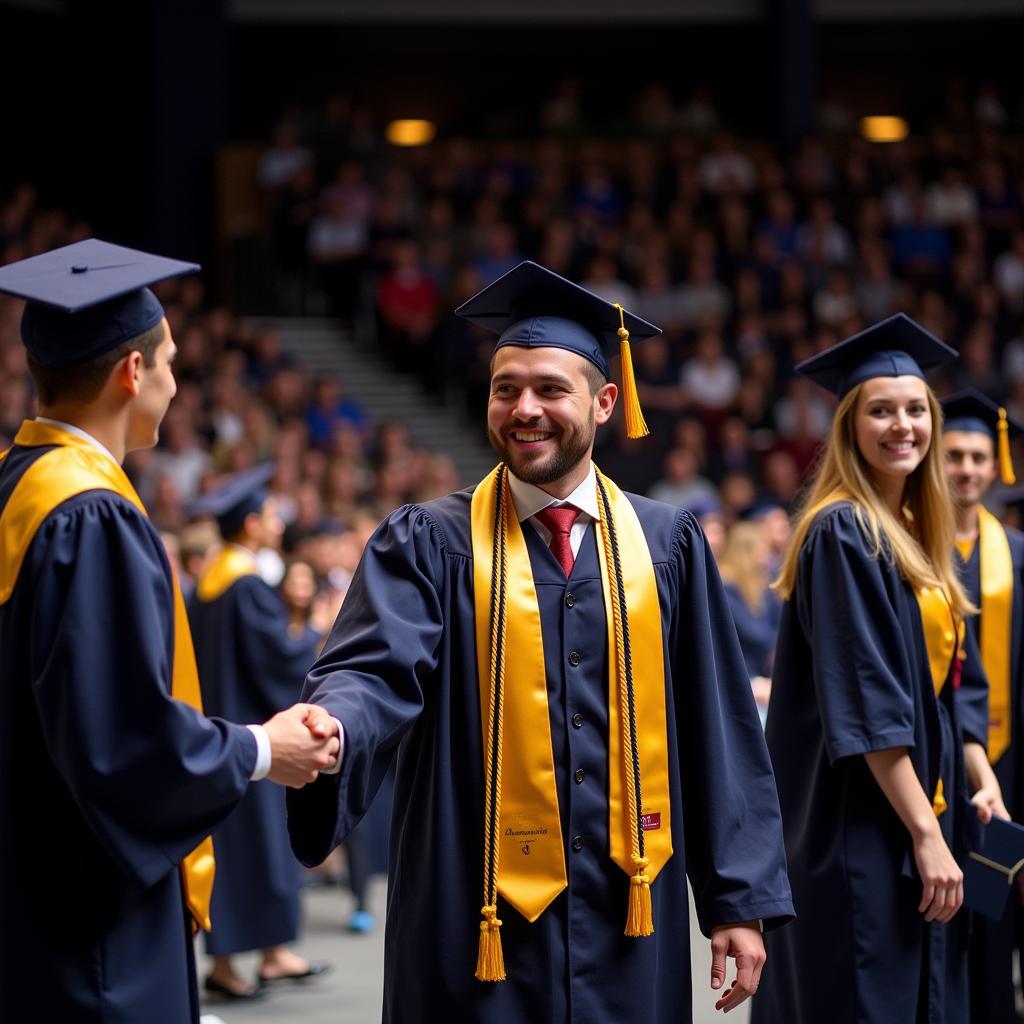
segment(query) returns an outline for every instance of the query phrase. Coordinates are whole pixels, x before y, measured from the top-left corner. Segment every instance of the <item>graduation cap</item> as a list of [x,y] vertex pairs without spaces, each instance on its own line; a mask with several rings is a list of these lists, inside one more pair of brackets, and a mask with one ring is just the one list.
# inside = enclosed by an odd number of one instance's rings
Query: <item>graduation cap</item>
[[958,356],[956,350],[948,346],[903,313],[897,313],[799,364],[795,370],[841,398],[864,381],[878,377],[915,376],[923,380],[926,371],[950,362]]
[[193,517],[208,516],[215,518],[222,536],[228,538],[239,532],[249,514],[260,512],[268,497],[266,486],[275,473],[275,466],[270,462],[231,475],[214,489],[194,500],[188,507],[188,514]]
[[1008,485],[1016,483],[1009,442],[1024,433],[1024,428],[1009,418],[1005,409],[992,401],[980,391],[970,388],[955,393],[942,402],[944,416],[943,433],[954,431],[970,433],[980,433],[989,437],[997,445],[1001,482]]
[[979,850],[970,852],[964,871],[964,898],[966,906],[995,920],[1002,919],[1008,897],[1013,890],[1016,876],[1024,867],[1024,826],[994,817],[988,824],[982,827],[982,839]]
[[22,338],[34,363],[46,368],[56,368],[86,362],[141,334],[160,323],[164,314],[162,306],[146,285],[200,270],[199,265],[170,259],[90,238],[0,268],[0,291],[27,300],[21,323]]
[[455,314],[499,336],[496,349],[509,345],[524,347],[553,347],[575,352],[594,364],[606,378],[610,377],[608,360],[617,350],[622,358],[623,401],[629,438],[642,437],[648,433],[638,402],[629,346],[630,339],[640,340],[662,333],[659,328],[534,262],[524,261],[456,309]]

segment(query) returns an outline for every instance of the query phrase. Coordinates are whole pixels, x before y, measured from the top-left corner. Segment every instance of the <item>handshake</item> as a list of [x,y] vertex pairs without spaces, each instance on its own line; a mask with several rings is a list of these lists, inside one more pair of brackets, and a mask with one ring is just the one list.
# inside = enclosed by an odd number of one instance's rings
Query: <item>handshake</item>
[[297,789],[316,780],[320,771],[334,767],[340,751],[340,736],[337,722],[323,708],[316,705],[299,703],[275,715],[262,725],[271,745],[271,764],[267,778],[282,785]]

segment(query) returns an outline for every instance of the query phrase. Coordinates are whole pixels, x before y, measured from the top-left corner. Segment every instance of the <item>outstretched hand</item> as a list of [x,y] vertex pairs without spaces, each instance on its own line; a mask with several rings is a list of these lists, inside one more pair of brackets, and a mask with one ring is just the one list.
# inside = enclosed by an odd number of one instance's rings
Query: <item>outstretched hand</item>
[[758,921],[714,927],[712,931],[711,947],[712,953],[711,988],[716,991],[725,985],[727,972],[727,958],[734,958],[736,962],[736,977],[732,984],[715,1004],[715,1009],[728,1012],[738,1006],[757,991],[762,969],[766,960],[766,953]]
[[272,756],[268,778],[282,785],[298,788],[315,781],[320,771],[333,766],[340,747],[337,722],[321,707],[308,704],[298,704],[278,713],[264,724],[271,746]]

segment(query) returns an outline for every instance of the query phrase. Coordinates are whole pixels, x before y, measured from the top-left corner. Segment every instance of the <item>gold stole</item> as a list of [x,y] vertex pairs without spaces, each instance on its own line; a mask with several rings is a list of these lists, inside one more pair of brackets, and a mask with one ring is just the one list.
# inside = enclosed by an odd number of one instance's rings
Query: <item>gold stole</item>
[[[525,536],[509,500],[504,588],[507,605],[502,724],[497,758],[509,769],[500,774],[500,814],[497,892],[533,923],[567,884],[550,725],[541,618]],[[665,676],[660,604],[652,560],[640,522],[629,500],[610,480],[597,473],[608,499],[616,534],[621,584],[625,594],[635,695],[636,747],[642,781],[643,807],[639,809],[647,865],[640,869],[634,861],[630,814],[634,762],[624,716],[628,716],[624,680],[618,677],[616,648],[621,648],[609,578],[609,538],[604,518],[595,522],[608,627],[609,685],[609,825],[612,860],[631,876],[644,869],[651,882],[672,854],[665,696]],[[471,505],[478,680],[486,764],[493,744],[488,725],[492,694],[492,649],[500,638],[492,638],[489,601],[495,569],[496,490],[493,471],[475,488]],[[505,498],[511,498],[505,474]]]
[[220,550],[212,562],[202,572],[197,582],[196,596],[202,603],[209,603],[220,597],[235,581],[244,576],[257,574],[257,567],[255,557],[233,545],[225,544]]
[[[15,438],[15,444],[23,447],[57,446],[34,461],[18,482],[3,511],[3,528],[0,532],[0,605],[12,595],[27,550],[39,527],[56,506],[79,494],[94,490],[113,491],[134,504],[145,517],[147,512],[123,469],[91,443],[57,427],[35,421],[24,421]],[[202,712],[198,674],[185,605],[176,576],[172,573],[174,628],[172,697]],[[195,925],[210,930],[210,905],[215,867],[212,840],[207,836],[180,864],[183,897]]]
[[980,650],[982,662],[989,684],[988,758],[994,765],[1006,750],[1011,740],[1011,670],[1013,583],[1012,555],[1005,531],[995,516],[979,505],[979,570],[981,589]]
[[[933,688],[936,698],[941,693],[955,660],[963,657],[964,622],[954,614],[948,598],[940,587],[923,588],[915,594],[919,607]],[[938,818],[948,807],[944,794],[943,782],[940,777],[933,798],[933,810]]]

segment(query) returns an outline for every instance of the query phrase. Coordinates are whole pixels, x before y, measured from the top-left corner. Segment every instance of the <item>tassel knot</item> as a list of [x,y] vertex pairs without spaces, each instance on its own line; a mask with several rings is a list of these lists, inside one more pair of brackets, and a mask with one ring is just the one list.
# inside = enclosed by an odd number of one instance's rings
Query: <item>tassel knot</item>
[[506,977],[500,933],[502,922],[497,916],[497,906],[492,904],[481,908],[482,919],[480,925],[480,935],[477,964],[475,975],[477,980],[485,982],[504,981]]
[[632,860],[635,870],[630,880],[627,920],[625,931],[626,937],[641,937],[650,935],[654,933],[652,907],[649,878],[646,872],[649,862],[649,858],[633,855]]

